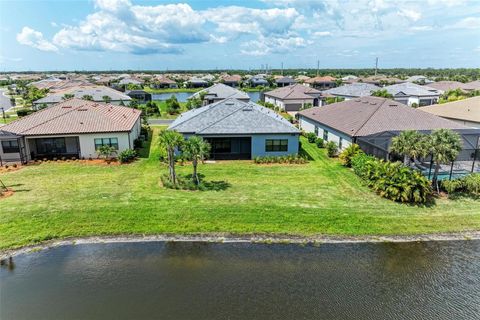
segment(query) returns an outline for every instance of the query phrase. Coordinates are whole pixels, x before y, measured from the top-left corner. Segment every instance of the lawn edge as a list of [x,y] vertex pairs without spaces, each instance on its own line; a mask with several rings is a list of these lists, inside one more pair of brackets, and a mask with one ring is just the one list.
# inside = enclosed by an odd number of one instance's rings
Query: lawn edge
[[168,234],[146,235],[129,235],[74,237],[61,239],[49,240],[38,244],[22,246],[17,248],[0,250],[0,259],[4,259],[22,254],[26,254],[62,246],[82,244],[99,244],[149,242],[199,242],[222,243],[252,243],[275,244],[310,244],[314,245],[325,244],[373,243],[394,243],[417,242],[440,241],[453,241],[480,240],[480,231],[467,231],[458,233],[443,233],[400,235],[386,235],[346,236],[324,235],[300,236],[289,236],[269,234],[240,235],[221,233],[197,234]]

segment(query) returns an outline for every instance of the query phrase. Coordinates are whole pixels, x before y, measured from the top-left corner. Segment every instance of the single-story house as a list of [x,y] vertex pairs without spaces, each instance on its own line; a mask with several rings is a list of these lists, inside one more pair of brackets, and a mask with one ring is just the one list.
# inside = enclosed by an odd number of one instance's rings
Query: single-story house
[[193,77],[186,81],[186,85],[189,87],[196,88],[203,87],[207,87],[208,85],[208,81],[205,80],[200,78],[194,77]]
[[251,87],[264,86],[269,86],[269,82],[261,75],[257,75],[250,78],[249,81]]
[[226,85],[232,87],[239,87],[241,83],[242,79],[243,78],[239,75],[226,75],[221,78],[221,82]]
[[354,83],[358,82],[359,78],[357,76],[353,75],[349,75],[345,76],[341,78],[342,82],[342,83],[351,84],[349,83]]
[[333,88],[337,86],[336,78],[329,76],[316,76],[318,77],[311,78],[305,81],[304,83],[309,86],[320,90],[325,90]]
[[445,92],[459,89],[463,91],[467,91],[465,89],[466,85],[463,83],[456,81],[439,81],[437,82],[430,83],[429,82],[428,87],[436,89],[442,92]]
[[365,152],[384,158],[388,158],[390,154],[389,149],[391,138],[406,130],[417,130],[423,132],[429,132],[436,129],[447,128],[461,133],[464,139],[464,148],[475,149],[480,135],[480,130],[471,129],[463,125],[411,107],[390,99],[375,97],[361,97],[317,108],[303,110],[298,115],[301,129],[307,132],[313,132],[326,141],[334,141],[342,150],[352,143],[358,143]]
[[131,98],[143,103],[147,102],[152,100],[152,96],[151,93],[149,93],[143,90],[128,90],[124,92],[126,93],[125,94]]
[[104,86],[96,86],[92,85],[90,86],[86,86],[70,88],[65,90],[50,94],[43,98],[37,100],[33,102],[33,108],[38,109],[45,106],[49,106],[63,101],[65,99],[65,95],[73,95],[74,98],[82,99],[86,96],[91,96],[91,101],[98,102],[105,102],[104,97],[108,96],[110,100],[108,103],[118,105],[127,104],[133,99],[125,94],[117,90]]
[[473,91],[480,90],[480,80],[474,80],[476,81],[469,82],[464,84],[464,90],[469,91]]
[[438,104],[419,108],[419,110],[433,114],[443,118],[448,119],[466,126],[480,129],[480,96],[470,98],[441,104]]
[[119,86],[135,85],[139,85],[141,86],[144,82],[143,80],[134,78],[126,77],[128,78],[125,78],[121,79],[118,83]]
[[295,84],[297,82],[292,78],[287,76],[285,77],[282,76],[275,80],[276,85],[279,87],[283,87]]
[[250,99],[249,95],[245,92],[231,87],[221,83],[217,83],[212,86],[197,92],[193,94],[190,98],[202,98],[203,96],[202,104],[206,105],[222,100],[230,98],[234,98],[246,102],[248,102]]
[[288,112],[296,112],[302,109],[306,104],[310,104],[312,106],[321,106],[322,102],[321,98],[322,92],[316,89],[300,84],[289,85],[291,86],[281,87],[264,93],[264,97],[265,101],[271,103],[275,105],[281,109]]
[[157,77],[151,81],[150,87],[154,89],[169,88],[178,88],[178,86],[176,82],[166,77]]
[[1,144],[0,155],[1,161],[26,162],[33,159],[60,157],[93,158],[99,157],[97,151],[100,146],[107,145],[111,146],[119,153],[125,150],[134,148],[134,141],[140,136],[141,123],[140,110],[127,107],[76,99],[70,99],[56,104],[19,119],[1,128],[0,140]]
[[405,80],[407,81],[405,82],[410,82],[420,84],[429,84],[435,82],[429,79],[425,76],[421,75],[413,75],[415,76],[411,76]]
[[373,76],[364,77],[360,77],[357,82],[361,82],[373,84],[379,86],[383,86],[381,87],[388,85],[404,83],[405,81],[401,79],[395,77],[391,77],[383,75],[371,75]]
[[406,83],[397,84],[384,87],[387,92],[393,95],[395,101],[397,101],[406,105],[411,106],[415,104],[419,106],[431,105],[437,103],[439,98],[443,91],[432,88],[426,86],[418,85],[413,83],[405,82]]
[[346,100],[358,97],[369,96],[374,92],[381,89],[381,88],[375,85],[367,83],[353,83],[344,85],[334,88],[323,91],[322,95],[326,96],[339,97],[343,98]]
[[297,154],[299,150],[299,130],[283,117],[273,111],[252,102],[246,102],[231,98],[224,100],[196,109],[185,112],[175,119],[168,129],[178,131],[187,138],[193,135],[201,136],[211,144],[210,159],[252,159],[258,156],[277,156],[293,154]]

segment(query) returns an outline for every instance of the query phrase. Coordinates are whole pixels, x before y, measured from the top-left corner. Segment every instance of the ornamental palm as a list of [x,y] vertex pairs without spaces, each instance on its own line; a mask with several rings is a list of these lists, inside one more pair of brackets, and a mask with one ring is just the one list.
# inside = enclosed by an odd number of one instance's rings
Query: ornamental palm
[[407,166],[409,163],[411,157],[415,158],[420,155],[424,154],[423,144],[421,143],[422,135],[416,131],[412,130],[407,130],[402,132],[397,136],[392,139],[392,143],[390,147],[390,151],[397,153],[404,156],[403,164]]
[[193,173],[192,178],[194,183],[198,185],[200,183],[197,171],[198,161],[202,161],[208,156],[210,149],[210,144],[202,139],[204,138],[196,136],[191,136],[186,142],[183,149],[184,154],[186,155],[188,159],[192,160],[193,169]]
[[435,163],[435,169],[432,181],[432,185],[436,187],[437,192],[439,191],[438,182],[438,175],[441,164],[447,164],[452,162],[455,160],[462,148],[462,142],[461,138],[459,134],[449,129],[439,129],[432,132],[428,140],[428,144],[429,150],[432,155],[432,158]]
[[111,101],[111,97],[107,95],[104,95],[102,98],[102,100],[106,103],[110,103]]
[[184,139],[182,135],[176,131],[170,130],[165,130],[160,133],[160,143],[162,147],[166,149],[168,159],[169,169],[169,176],[170,180],[174,185],[177,182],[175,168],[175,149],[179,147],[184,143]]

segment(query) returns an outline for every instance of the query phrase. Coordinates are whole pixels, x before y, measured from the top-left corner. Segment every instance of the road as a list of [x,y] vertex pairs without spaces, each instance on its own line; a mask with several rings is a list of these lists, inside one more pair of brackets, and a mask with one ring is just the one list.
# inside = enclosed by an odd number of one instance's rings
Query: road
[[5,95],[7,91],[6,89],[0,89],[0,108],[4,108],[4,112],[5,111],[9,110],[12,106],[10,100],[10,98],[6,96]]
[[171,119],[148,119],[148,123],[151,125],[169,125],[175,120]]

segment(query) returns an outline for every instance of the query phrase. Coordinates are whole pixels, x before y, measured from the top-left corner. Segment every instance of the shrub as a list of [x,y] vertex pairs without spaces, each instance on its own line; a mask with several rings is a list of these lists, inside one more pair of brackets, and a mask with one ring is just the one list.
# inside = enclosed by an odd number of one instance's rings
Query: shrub
[[306,134],[306,137],[309,143],[315,143],[315,142],[317,138],[316,134],[312,132],[310,132]]
[[465,190],[466,192],[475,194],[479,194],[480,192],[480,175],[479,173],[475,173],[466,176],[462,178],[464,180]]
[[335,157],[337,155],[338,151],[338,147],[336,143],[332,141],[330,141],[326,144],[327,152],[328,157]]
[[447,192],[449,194],[451,194],[465,190],[464,189],[464,183],[463,179],[455,179],[453,180],[442,180],[441,183],[441,188]]
[[134,148],[137,149],[142,148],[143,146],[143,142],[142,140],[137,138],[137,139],[134,140]]
[[323,148],[325,147],[325,143],[323,139],[321,138],[316,138],[315,143],[316,144],[318,148]]
[[16,112],[19,118],[20,117],[26,116],[28,115],[34,112],[33,111],[33,110],[28,109],[24,108],[22,109],[18,109]]
[[133,161],[135,158],[136,160],[137,155],[136,151],[131,149],[127,149],[123,151],[118,155],[118,156],[120,163],[127,163]]
[[283,156],[273,156],[255,157],[253,161],[257,164],[270,164],[274,163],[291,164],[303,164],[308,162],[308,161],[305,157],[298,155],[285,155]]
[[377,159],[374,157],[363,153],[355,156],[351,159],[351,166],[353,169],[356,175],[357,175],[363,179],[369,179],[372,175]]
[[351,167],[351,162],[353,157],[357,156],[359,154],[363,153],[363,152],[357,144],[351,144],[340,153],[339,157],[343,165],[347,167]]

